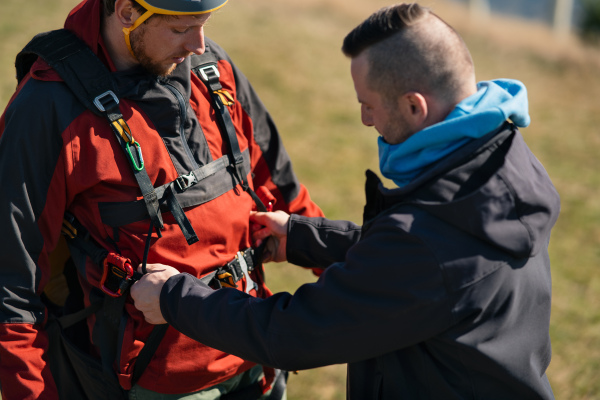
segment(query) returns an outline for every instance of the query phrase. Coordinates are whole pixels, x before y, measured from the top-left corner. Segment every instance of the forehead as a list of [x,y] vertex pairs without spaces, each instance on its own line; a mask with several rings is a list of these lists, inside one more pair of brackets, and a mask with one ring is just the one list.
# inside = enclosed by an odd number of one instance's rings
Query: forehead
[[367,89],[367,80],[369,69],[369,63],[368,58],[365,52],[364,52],[359,55],[351,60],[351,74],[355,84],[357,88]]
[[184,25],[188,26],[197,25],[203,25],[207,22],[211,15],[211,13],[205,13],[203,14],[179,15],[173,15],[155,14],[155,24],[174,25]]

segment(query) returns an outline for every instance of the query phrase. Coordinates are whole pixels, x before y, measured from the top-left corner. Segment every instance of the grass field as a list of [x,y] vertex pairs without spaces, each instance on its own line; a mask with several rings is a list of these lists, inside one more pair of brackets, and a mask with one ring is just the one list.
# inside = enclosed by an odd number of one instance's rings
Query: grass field
[[[525,139],[549,172],[561,195],[562,213],[552,236],[553,300],[552,324],[553,358],[548,374],[557,399],[582,400],[600,399],[600,273],[600,164],[600,104],[600,57],[597,50],[584,47],[575,40],[558,42],[545,27],[528,22],[496,17],[476,22],[457,4],[439,1],[422,1],[457,28],[471,48],[480,79],[511,78],[522,80],[529,89],[532,125],[522,131]],[[366,167],[377,170],[376,133],[360,124],[359,111],[349,74],[349,62],[339,51],[344,35],[373,11],[389,3],[379,0],[364,1],[354,0],[265,0],[233,1],[215,15],[207,28],[207,33],[224,47],[251,80],[277,122],[299,177],[329,217],[360,222],[363,202],[362,186]],[[61,27],[66,13],[76,4],[76,0],[1,0],[0,17],[0,105],[6,105],[15,87],[13,66],[14,54],[37,32]],[[329,400],[345,398],[345,366],[332,366],[298,373],[290,378],[289,400]],[[315,279],[306,271],[282,264],[268,267],[268,278],[272,289],[292,291],[304,282]]]

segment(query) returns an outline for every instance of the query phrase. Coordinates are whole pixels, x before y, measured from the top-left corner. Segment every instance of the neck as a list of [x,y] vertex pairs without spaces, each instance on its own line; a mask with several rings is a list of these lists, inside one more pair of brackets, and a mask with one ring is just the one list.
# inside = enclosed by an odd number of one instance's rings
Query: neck
[[474,77],[468,85],[463,85],[462,90],[458,91],[452,100],[447,101],[442,99],[428,103],[430,108],[430,118],[428,118],[427,125],[428,126],[444,121],[460,102],[476,93],[477,93],[477,88]]

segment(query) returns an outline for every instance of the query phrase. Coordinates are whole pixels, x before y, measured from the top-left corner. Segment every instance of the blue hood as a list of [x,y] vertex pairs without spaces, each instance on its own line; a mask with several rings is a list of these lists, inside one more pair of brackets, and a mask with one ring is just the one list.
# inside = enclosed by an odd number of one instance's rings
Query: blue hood
[[380,170],[385,177],[392,180],[400,187],[407,184],[418,175],[426,167],[446,156],[470,141],[481,137],[498,128],[509,118],[518,127],[527,127],[530,122],[528,107],[527,91],[524,85],[519,81],[502,79],[491,81],[484,81],[477,84],[478,91],[458,104],[445,120],[441,122],[428,127],[414,134],[402,143],[391,145],[385,142],[381,136],[378,140],[379,145]]

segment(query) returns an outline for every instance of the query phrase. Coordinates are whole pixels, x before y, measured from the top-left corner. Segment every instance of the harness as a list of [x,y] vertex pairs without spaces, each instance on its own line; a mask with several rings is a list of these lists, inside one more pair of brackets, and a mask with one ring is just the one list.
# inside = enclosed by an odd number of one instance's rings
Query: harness
[[[183,209],[205,203],[233,189],[239,184],[253,199],[259,212],[268,210],[261,199],[248,184],[247,173],[250,169],[249,151],[241,152],[228,106],[233,104],[234,99],[221,85],[216,55],[208,51],[200,56],[191,56],[192,70],[205,84],[209,91],[219,128],[228,146],[229,154],[180,176],[172,182],[155,188],[152,183],[145,168],[142,150],[119,109],[119,95],[110,72],[85,43],[69,31],[62,29],[37,35],[18,55],[15,63],[19,82],[23,79],[39,55],[58,73],[80,102],[95,114],[106,119],[128,160],[143,197],[143,200],[120,203],[105,203],[99,205],[102,221],[113,228],[118,243],[118,227],[139,221],[150,220],[148,236],[145,246],[142,269],[145,274],[152,233],[156,232],[159,238],[164,227],[162,213],[170,210],[189,246],[199,240]],[[97,319],[104,319],[106,323],[102,332],[94,333],[94,342],[99,344],[103,368],[107,376],[114,376],[112,366],[119,347],[118,339],[122,333],[126,317],[123,312],[127,292],[132,284],[141,277],[128,259],[115,252],[109,252],[94,242],[85,228],[71,214],[65,213],[62,231],[76,266],[84,266],[86,257],[91,258],[103,271],[101,286],[103,294],[94,299],[90,297],[91,305],[75,313],[59,317],[58,321],[63,330],[83,320],[95,313]],[[250,273],[260,266],[260,251],[251,248],[238,252],[233,260],[201,279],[213,288],[236,287],[242,279],[246,278],[246,293],[257,286],[250,278]],[[167,330],[168,325],[158,325],[153,330],[138,357],[133,371],[132,386],[139,379]],[[275,198],[261,194],[270,207]]]

